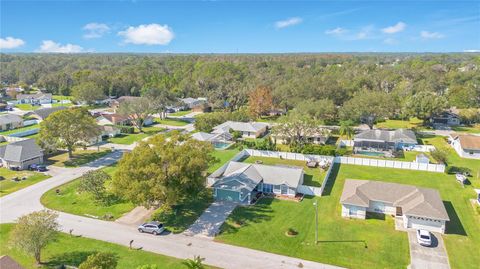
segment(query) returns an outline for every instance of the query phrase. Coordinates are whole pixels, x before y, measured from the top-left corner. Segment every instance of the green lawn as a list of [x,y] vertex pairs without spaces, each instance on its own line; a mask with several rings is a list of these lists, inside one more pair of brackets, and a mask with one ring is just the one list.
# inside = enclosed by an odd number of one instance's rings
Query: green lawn
[[156,120],[155,118],[155,123],[167,125],[174,126],[184,126],[189,124],[189,122],[178,119],[169,119],[171,118],[161,119],[157,118]]
[[394,129],[405,128],[409,129],[413,128],[417,128],[421,127],[423,122],[420,119],[416,118],[412,118],[409,120],[387,120],[383,122],[380,122],[375,125],[376,128]]
[[[345,179],[368,179],[408,184],[439,189],[451,220],[447,225],[447,233],[444,237],[452,268],[473,268],[472,265],[480,263],[480,256],[474,254],[480,244],[480,216],[475,212],[469,200],[474,198],[474,193],[470,184],[463,188],[457,183],[453,175],[420,171],[348,165],[335,166],[330,181],[323,196],[317,198],[319,202],[319,246],[313,246],[314,230],[314,214],[311,197],[299,203],[287,201],[265,199],[257,206],[237,208],[223,227],[224,232],[215,239],[228,243],[301,258],[353,268],[405,268],[409,263],[408,239],[406,233],[394,231],[394,223],[391,217],[362,220],[352,220],[340,218],[341,206],[339,202]],[[300,232],[297,237],[291,238],[283,235],[290,226]],[[474,180],[473,184],[478,186],[478,180]]]
[[33,129],[37,129],[41,127],[40,126],[39,124],[36,124],[32,125],[19,128],[6,131],[2,132],[0,132],[0,135],[8,135],[25,131]]
[[65,152],[52,156],[48,158],[47,163],[55,166],[64,167],[76,167],[87,163],[93,161],[106,155],[112,151],[108,150],[100,149],[100,151],[94,150],[78,150],[74,151],[71,159],[68,158],[68,154],[69,153]]
[[73,100],[73,97],[71,96],[55,95],[54,95],[51,97],[55,100],[60,100],[58,101],[65,100]]
[[452,129],[457,132],[473,133],[480,134],[480,124],[477,124],[472,126],[452,127]]
[[62,106],[65,107],[69,107],[75,105],[72,103],[52,103],[52,107],[58,107]]
[[42,107],[40,106],[33,106],[30,104],[17,104],[14,106],[22,110],[27,111],[34,110]]
[[58,240],[48,245],[42,253],[42,260],[45,264],[41,267],[37,267],[33,258],[17,250],[9,248],[8,242],[11,229],[13,228],[13,224],[0,224],[0,255],[9,255],[27,269],[42,268],[57,268],[63,264],[77,267],[81,263],[86,260],[87,256],[97,252],[108,252],[115,253],[118,259],[118,269],[134,269],[142,265],[149,264],[155,264],[160,268],[185,268],[181,260],[174,258],[145,251],[136,249],[131,250],[127,247],[101,241],[78,236],[73,236],[61,233]]
[[[110,204],[106,205],[95,203],[91,195],[87,193],[78,193],[77,190],[81,179],[77,179],[75,180],[48,191],[41,198],[42,204],[46,207],[52,209],[77,215],[98,217],[105,220],[104,216],[111,215],[113,220],[118,218],[130,211],[135,207],[132,203],[113,198]],[[103,168],[108,174],[113,175],[116,165]],[[58,188],[60,190],[60,194],[55,193]],[[109,182],[106,182],[107,190]]]
[[[5,177],[5,180],[0,181],[0,197],[6,195],[24,188],[39,182],[46,179],[50,177],[50,176],[35,172],[31,171],[13,171],[6,168],[0,168],[0,176]],[[28,178],[26,180],[22,180],[18,182],[10,180],[15,177],[21,178],[26,177]]]
[[135,133],[131,134],[122,134],[116,137],[107,139],[109,143],[119,144],[130,145],[143,139],[147,137],[152,136],[156,134],[165,130],[164,128],[154,127],[144,127],[143,129],[143,133],[138,132],[138,130],[135,130]]
[[[354,154],[350,156],[354,157],[363,158],[374,159],[387,160],[391,160],[409,162],[413,162],[416,160],[416,156],[420,154],[422,154],[422,152],[410,151],[403,151],[403,155],[395,157],[388,157],[372,156],[360,154]],[[430,158],[430,163],[438,163],[430,156],[432,155],[428,152],[424,152],[423,154]]]
[[178,117],[187,115],[188,114],[192,113],[192,111],[190,110],[186,110],[184,111],[180,111],[173,113],[169,113],[168,116],[174,116]]
[[220,150],[216,150],[211,154],[216,158],[216,162],[211,165],[208,170],[208,173],[212,173],[215,171],[227,162],[232,158],[238,153],[240,152],[240,150],[236,148],[230,148],[232,149]]
[[180,233],[187,229],[190,225],[194,223],[198,218],[213,201],[212,191],[209,189],[200,193],[196,198],[188,200],[183,204],[177,206],[172,210],[167,211],[161,208],[156,211],[153,215],[152,219],[157,220],[163,222],[166,228],[170,231],[174,233]]
[[275,158],[265,157],[250,156],[242,161],[249,163],[254,163],[257,161],[262,161],[263,164],[268,165],[283,165],[298,166],[304,168],[304,185],[312,186],[316,187],[320,187],[324,179],[326,173],[327,172],[320,168],[310,168],[306,166],[306,162],[304,161],[291,160]]

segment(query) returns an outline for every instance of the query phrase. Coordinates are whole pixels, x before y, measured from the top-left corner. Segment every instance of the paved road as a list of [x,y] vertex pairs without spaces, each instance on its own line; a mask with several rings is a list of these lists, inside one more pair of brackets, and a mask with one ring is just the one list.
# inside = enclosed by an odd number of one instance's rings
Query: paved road
[[409,247],[410,249],[411,263],[409,267],[411,269],[450,269],[447,253],[444,245],[443,240],[440,234],[434,234],[433,243],[431,247],[425,247],[418,244],[416,237],[416,230],[408,230]]
[[[205,262],[218,267],[235,269],[254,268],[298,268],[300,262],[306,268],[334,269],[339,267],[288,257],[220,243],[200,238],[181,235],[172,235],[156,236],[138,233],[135,227],[113,222],[104,221],[60,212],[58,220],[63,231],[67,232],[72,229],[74,234],[122,245],[128,246],[130,241],[134,239],[134,246],[149,251],[182,259],[191,258],[196,255],[206,258]],[[7,223],[14,222],[18,217],[44,208],[39,201],[42,194],[51,189],[77,178],[87,171],[99,168],[117,161],[121,156],[121,152],[117,151],[87,165],[83,167],[70,169],[67,173],[63,173],[26,188],[0,198],[0,223]]]

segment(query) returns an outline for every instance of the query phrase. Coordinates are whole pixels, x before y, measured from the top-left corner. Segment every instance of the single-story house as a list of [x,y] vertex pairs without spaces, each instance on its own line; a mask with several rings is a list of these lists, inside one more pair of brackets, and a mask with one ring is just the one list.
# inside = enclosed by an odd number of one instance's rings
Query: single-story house
[[5,89],[5,94],[11,98],[16,98],[20,93],[24,91],[24,89],[19,87],[9,87]]
[[57,107],[45,108],[41,108],[33,111],[26,114],[28,116],[30,116],[39,120],[44,120],[51,114],[58,111],[63,110],[68,108],[63,106],[59,106]]
[[35,105],[48,104],[52,103],[53,97],[51,93],[37,93],[35,94],[18,94],[16,97],[18,105],[19,104],[30,104]]
[[133,100],[141,97],[133,96],[121,96],[121,97],[114,99],[113,98],[110,102],[110,107],[111,107],[115,110],[119,108],[120,104],[124,102],[129,100]]
[[346,179],[340,201],[342,205],[342,217],[349,218],[366,219],[366,212],[370,212],[394,215],[402,218],[404,228],[420,229],[424,229],[432,232],[445,233],[446,222],[450,220],[447,212],[438,191],[434,189],[416,187],[416,186],[376,181],[364,180],[356,180]]
[[[314,144],[325,145],[327,140],[328,140],[330,134],[330,130],[325,129],[325,132],[318,132],[307,134],[302,134],[302,138],[308,143]],[[275,142],[281,144],[288,144],[290,138],[288,137],[283,136],[279,134],[273,134],[271,135]]]
[[375,129],[364,131],[354,136],[354,148],[365,148],[369,149],[372,148],[378,150],[384,151],[391,150],[401,150],[405,147],[413,147],[418,144],[417,139],[415,134],[412,130],[406,129],[399,129],[392,131],[388,130]]
[[455,150],[459,156],[463,158],[480,159],[480,136],[475,135],[471,134],[451,134],[448,139],[451,145]]
[[196,106],[198,106],[207,102],[207,99],[205,98],[195,98],[187,97],[189,98],[184,98],[180,99],[180,102],[184,105],[185,109],[192,109]]
[[216,148],[225,148],[232,144],[232,135],[228,132],[215,134],[213,133],[198,132],[191,135],[192,138],[199,141],[209,142]]
[[461,124],[461,120],[459,116],[455,113],[450,111],[444,111],[440,113],[433,116],[430,120],[430,122],[434,125],[435,125],[456,126]]
[[118,128],[114,126],[108,125],[103,125],[105,126],[100,126],[101,134],[101,136],[102,138],[106,137],[110,138],[115,137],[121,134],[121,130]]
[[299,167],[279,166],[275,166],[259,164],[252,164],[232,161],[227,164],[226,170],[219,175],[210,175],[216,177],[212,187],[214,190],[214,196],[216,200],[222,200],[235,202],[243,204],[250,204],[254,202],[258,196],[263,193],[295,197],[299,186],[303,184],[304,173],[303,168]]
[[2,255],[4,256],[0,256],[0,268],[3,269],[24,269],[24,268],[8,255]]
[[230,130],[236,131],[241,133],[243,138],[256,138],[261,137],[266,134],[268,128],[268,124],[260,122],[240,122],[228,121],[226,122],[214,127],[212,133],[217,133],[215,134],[221,133],[230,132]]
[[129,125],[130,123],[130,119],[129,121],[128,117],[118,114],[109,114],[105,113],[103,114],[102,114],[96,118],[97,124],[102,126],[109,125]]
[[4,167],[11,168],[28,169],[29,165],[34,164],[39,164],[43,163],[43,150],[36,144],[35,139],[25,139],[27,140],[16,141],[0,147],[0,159]]
[[430,161],[429,157],[422,153],[416,156],[416,158],[415,162],[425,164],[429,164],[430,162]]
[[22,127],[23,125],[23,118],[17,115],[13,114],[2,114],[4,115],[0,115],[0,131],[5,131]]

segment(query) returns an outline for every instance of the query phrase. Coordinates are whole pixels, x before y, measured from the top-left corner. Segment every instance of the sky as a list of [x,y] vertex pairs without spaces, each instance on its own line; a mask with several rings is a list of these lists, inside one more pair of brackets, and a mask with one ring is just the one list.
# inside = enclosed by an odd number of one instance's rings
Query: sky
[[465,52],[480,51],[480,0],[462,1],[389,1],[341,1],[171,1],[8,1],[0,0],[0,52],[11,52],[74,53],[85,52],[213,53],[277,53],[300,52]]

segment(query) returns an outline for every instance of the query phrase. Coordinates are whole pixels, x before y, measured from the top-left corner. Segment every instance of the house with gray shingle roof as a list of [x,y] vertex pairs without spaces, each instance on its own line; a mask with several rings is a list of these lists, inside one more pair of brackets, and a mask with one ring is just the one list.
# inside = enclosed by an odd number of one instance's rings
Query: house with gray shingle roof
[[26,169],[32,164],[39,164],[43,163],[43,150],[36,144],[35,139],[27,139],[25,140],[17,141],[0,147],[0,160],[4,167],[11,168],[17,168],[21,170]]
[[63,106],[59,106],[57,107],[45,108],[41,108],[28,113],[27,112],[27,116],[30,116],[35,118],[39,120],[44,120],[51,114],[57,111],[58,111],[66,109],[68,108]]
[[33,94],[18,94],[16,97],[18,105],[19,104],[28,104],[37,105],[44,104],[48,104],[52,103],[53,98],[52,100],[53,95],[50,93],[37,93]]
[[260,122],[242,122],[228,121],[214,127],[212,133],[221,133],[230,132],[230,130],[236,131],[241,133],[243,138],[257,138],[263,136],[267,132],[268,128],[268,124]]
[[13,114],[3,114],[5,115],[0,115],[0,131],[5,131],[22,127],[23,125],[23,118],[17,115]]
[[258,164],[252,164],[232,161],[227,164],[225,171],[221,174],[216,176],[215,181],[212,186],[214,190],[214,197],[218,200],[223,200],[246,204],[250,204],[255,201],[258,195],[264,193],[285,196],[295,197],[299,186],[303,184],[304,173],[303,168],[290,166],[277,166]]
[[393,215],[402,219],[404,228],[423,229],[428,230],[432,232],[445,233],[446,222],[450,220],[447,212],[438,191],[434,189],[417,187],[412,185],[364,180],[354,180],[346,179],[343,191],[340,201],[342,205],[342,217],[349,218],[365,219],[367,212],[370,212]]
[[417,139],[415,134],[412,130],[404,129],[399,129],[391,131],[389,130],[374,129],[372,130],[367,130],[355,135],[354,140],[354,147],[359,149],[364,148],[368,149],[372,148],[378,150],[384,151],[391,150],[401,150],[405,147],[413,147],[418,144]]

